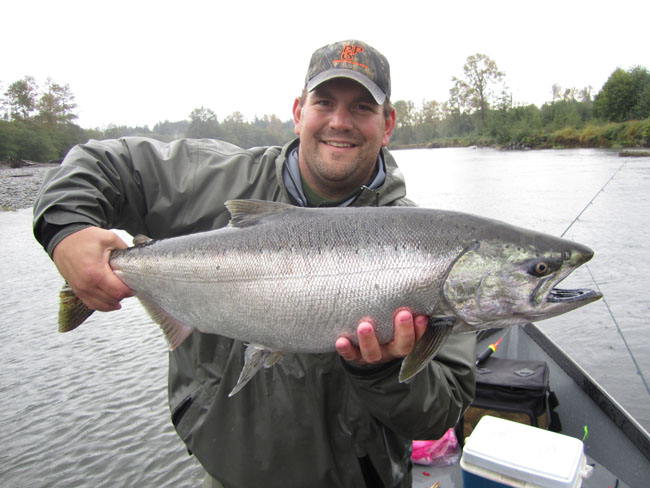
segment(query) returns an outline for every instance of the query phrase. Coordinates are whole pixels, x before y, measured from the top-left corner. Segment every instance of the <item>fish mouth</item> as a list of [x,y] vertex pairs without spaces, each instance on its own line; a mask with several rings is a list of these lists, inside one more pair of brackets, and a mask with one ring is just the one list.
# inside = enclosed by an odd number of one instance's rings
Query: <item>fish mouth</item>
[[603,296],[601,293],[588,289],[561,289],[553,288],[547,296],[546,301],[550,303],[568,304],[585,302],[585,304],[599,299]]

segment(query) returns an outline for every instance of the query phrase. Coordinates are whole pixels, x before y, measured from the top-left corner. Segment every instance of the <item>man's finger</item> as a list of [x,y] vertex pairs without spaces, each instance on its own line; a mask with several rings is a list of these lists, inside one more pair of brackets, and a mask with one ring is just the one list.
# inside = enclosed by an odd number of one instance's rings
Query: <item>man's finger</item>
[[429,318],[425,315],[419,315],[415,317],[414,321],[416,340],[417,343],[420,339],[425,333],[429,323]]
[[416,338],[414,326],[414,319],[412,313],[407,310],[402,310],[395,315],[394,324],[395,331],[394,338],[390,347],[392,356],[403,357],[409,354],[415,343]]
[[339,355],[346,361],[350,362],[354,362],[358,361],[361,357],[358,348],[355,347],[348,338],[344,337],[339,337],[335,344],[336,349]]
[[378,362],[382,359],[382,353],[381,348],[375,334],[373,325],[368,321],[361,321],[357,329],[357,333],[359,344],[360,353],[364,361],[371,364]]

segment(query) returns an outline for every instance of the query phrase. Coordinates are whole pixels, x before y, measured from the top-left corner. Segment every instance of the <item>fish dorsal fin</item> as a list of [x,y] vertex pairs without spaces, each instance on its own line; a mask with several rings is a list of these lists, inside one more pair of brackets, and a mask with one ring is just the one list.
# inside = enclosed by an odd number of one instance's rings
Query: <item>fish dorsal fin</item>
[[296,207],[285,203],[256,200],[229,200],[224,203],[231,214],[231,219],[229,223],[230,227],[246,227],[254,225],[260,222],[263,218],[278,214],[290,209],[295,209]]
[[423,369],[435,355],[451,333],[455,322],[455,317],[440,317],[438,318],[431,318],[426,330],[409,355],[404,358],[399,375],[399,382],[407,382]]

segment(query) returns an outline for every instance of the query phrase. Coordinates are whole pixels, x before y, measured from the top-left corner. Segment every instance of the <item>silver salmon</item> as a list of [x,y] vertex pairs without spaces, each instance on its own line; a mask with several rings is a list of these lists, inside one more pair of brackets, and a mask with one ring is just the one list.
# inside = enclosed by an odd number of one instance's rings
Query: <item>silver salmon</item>
[[[413,207],[392,207],[307,209],[280,203],[235,199],[226,203],[232,219],[227,227],[218,230],[147,242],[110,253],[110,265],[118,277],[133,290],[154,321],[160,325],[172,350],[195,330],[226,336],[249,344],[242,374],[231,395],[239,391],[261,367],[271,367],[283,353],[318,353],[335,351],[335,341],[343,335],[356,343],[356,327],[362,318],[372,318],[380,344],[393,339],[393,311],[403,306],[430,318],[426,332],[400,367],[400,381],[408,381],[432,359],[449,334],[504,327],[553,317],[599,299],[601,295],[593,290],[558,290],[558,283],[593,256],[593,251],[584,245],[486,218],[457,212]],[[92,313],[76,298],[69,287],[63,287],[58,330],[73,330]]]

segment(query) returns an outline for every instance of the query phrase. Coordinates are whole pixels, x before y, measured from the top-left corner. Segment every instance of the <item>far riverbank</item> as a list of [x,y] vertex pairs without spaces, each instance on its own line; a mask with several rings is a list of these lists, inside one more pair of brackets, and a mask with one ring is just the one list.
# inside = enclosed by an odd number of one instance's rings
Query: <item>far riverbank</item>
[[576,149],[580,148],[601,149],[641,149],[650,148],[650,118],[639,121],[630,121],[619,123],[591,123],[582,128],[567,127],[551,132],[522,130],[519,134],[468,134],[464,136],[435,138],[428,142],[409,144],[400,144],[395,142],[389,145],[390,149],[417,149],[479,147],[514,150],[547,149]]

